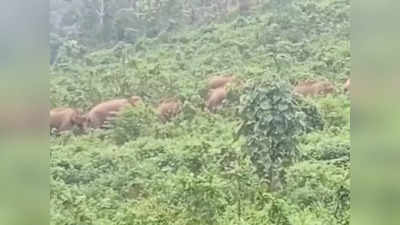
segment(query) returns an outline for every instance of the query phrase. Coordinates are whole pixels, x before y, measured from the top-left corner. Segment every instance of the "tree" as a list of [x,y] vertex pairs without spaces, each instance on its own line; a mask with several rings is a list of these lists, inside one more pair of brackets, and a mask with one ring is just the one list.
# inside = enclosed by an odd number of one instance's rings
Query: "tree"
[[247,148],[253,163],[257,170],[258,175],[268,183],[271,190],[276,190],[279,186],[282,180],[284,168],[292,164],[298,156],[297,143],[297,135],[302,131],[302,127],[299,118],[301,111],[297,106],[295,100],[292,95],[288,84],[284,82],[270,81],[261,81],[246,88],[246,93],[241,100],[240,115],[242,122],[242,126],[240,127],[239,134],[244,135],[247,140]]

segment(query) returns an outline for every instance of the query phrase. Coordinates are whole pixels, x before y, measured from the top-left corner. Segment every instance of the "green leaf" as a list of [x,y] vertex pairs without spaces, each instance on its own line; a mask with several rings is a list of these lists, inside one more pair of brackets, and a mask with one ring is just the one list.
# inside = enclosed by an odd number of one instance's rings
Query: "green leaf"
[[289,108],[288,105],[286,105],[280,104],[278,107],[279,111],[285,111]]
[[261,101],[260,108],[264,110],[268,110],[272,108],[271,104],[267,101],[263,101],[262,103]]
[[265,118],[265,119],[267,122],[271,122],[273,120],[273,116],[270,114],[268,114]]

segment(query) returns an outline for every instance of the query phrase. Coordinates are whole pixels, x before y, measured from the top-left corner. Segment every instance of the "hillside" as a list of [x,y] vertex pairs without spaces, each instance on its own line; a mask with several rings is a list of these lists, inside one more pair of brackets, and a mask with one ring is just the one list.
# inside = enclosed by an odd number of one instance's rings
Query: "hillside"
[[[261,7],[254,7],[250,14],[242,15],[233,13],[212,23],[187,26],[168,32],[161,32],[154,37],[141,37],[132,43],[120,41],[116,45],[94,48],[82,40],[65,40],[59,48],[57,58],[51,66],[50,101],[52,107],[67,106],[81,108],[86,111],[98,103],[109,99],[137,95],[143,98],[144,106],[128,110],[116,121],[112,129],[79,134],[69,133],[51,139],[51,224],[297,224],[349,224],[350,162],[350,98],[341,89],[350,72],[349,0],[302,0],[280,5],[265,4]],[[223,108],[214,114],[203,111],[207,94],[206,81],[210,76],[233,74],[243,81],[243,87],[231,91]],[[327,79],[333,82],[337,90],[333,95],[304,99],[294,97],[291,92],[295,83],[309,79]],[[163,123],[159,121],[153,110],[162,98],[177,97],[184,103],[182,113],[171,122]]]

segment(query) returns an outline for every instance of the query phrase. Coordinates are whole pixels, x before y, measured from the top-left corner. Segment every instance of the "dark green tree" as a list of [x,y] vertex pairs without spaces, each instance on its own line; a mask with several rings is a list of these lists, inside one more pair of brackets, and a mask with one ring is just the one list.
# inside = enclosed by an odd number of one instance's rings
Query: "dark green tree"
[[290,86],[286,82],[280,81],[263,81],[251,84],[245,89],[246,94],[242,98],[239,113],[242,120],[242,124],[239,133],[247,137],[247,148],[253,163],[257,170],[258,175],[270,185],[271,190],[276,190],[282,182],[281,178],[284,172],[284,168],[292,164],[296,159],[298,155],[297,144],[297,137],[303,129],[300,120],[300,108],[298,108],[290,90]]

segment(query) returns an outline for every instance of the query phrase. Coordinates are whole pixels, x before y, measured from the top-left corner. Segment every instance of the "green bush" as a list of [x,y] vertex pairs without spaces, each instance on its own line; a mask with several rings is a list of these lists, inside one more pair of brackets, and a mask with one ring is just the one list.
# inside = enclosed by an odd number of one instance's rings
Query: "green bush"
[[323,161],[326,163],[349,168],[350,164],[350,151],[351,147],[350,142],[350,137],[348,132],[342,131],[341,133],[337,134],[328,133],[324,132],[319,132],[311,133],[303,137],[299,146],[300,151],[304,160],[308,160]]
[[299,107],[304,114],[303,116],[304,116],[301,120],[305,132],[311,132],[315,130],[323,130],[324,126],[324,121],[323,119],[320,111],[317,104],[307,99],[301,98],[297,98],[297,103]]
[[143,105],[140,105],[135,107],[130,107],[126,110],[121,113],[121,115],[111,122],[112,129],[109,134],[111,139],[114,140],[117,145],[120,145],[131,140],[135,140],[137,138],[141,136],[148,136],[152,134],[155,130],[154,125],[158,123],[158,119],[152,108],[147,107]]
[[309,162],[305,161],[294,165],[286,171],[286,177],[285,196],[287,196],[290,201],[302,208],[306,208],[316,210],[321,208],[327,210],[327,214],[334,216],[331,221],[332,223],[334,218],[340,223],[348,223],[349,216],[350,196],[350,186],[349,171],[332,165],[328,165],[322,162]]
[[325,122],[325,129],[335,133],[339,132],[344,128],[348,130],[350,129],[350,102],[348,96],[342,95],[338,95],[334,96],[328,96],[319,100],[317,104],[320,109],[323,118]]

